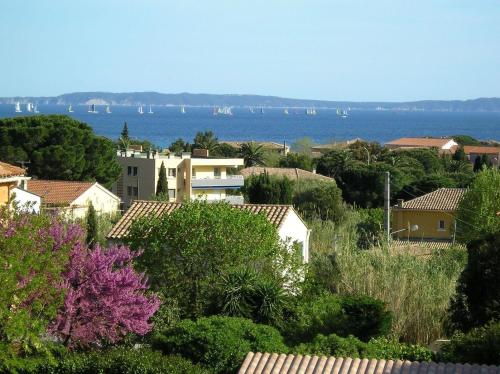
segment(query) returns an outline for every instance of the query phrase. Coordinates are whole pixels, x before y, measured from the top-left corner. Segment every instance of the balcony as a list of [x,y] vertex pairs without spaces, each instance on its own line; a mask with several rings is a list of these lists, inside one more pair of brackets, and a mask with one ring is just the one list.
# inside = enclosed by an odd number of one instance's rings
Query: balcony
[[224,178],[219,176],[201,177],[197,177],[193,176],[191,183],[193,189],[238,189],[244,185],[244,177],[241,175],[228,175]]

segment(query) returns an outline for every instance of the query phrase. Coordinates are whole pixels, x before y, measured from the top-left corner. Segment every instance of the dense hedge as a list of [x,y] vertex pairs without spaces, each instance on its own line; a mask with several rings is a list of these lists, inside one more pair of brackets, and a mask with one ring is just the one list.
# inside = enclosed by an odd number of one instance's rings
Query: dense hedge
[[327,336],[319,334],[312,342],[298,345],[293,351],[301,354],[320,355],[340,357],[386,359],[418,361],[431,361],[433,358],[433,353],[428,349],[424,347],[416,345],[405,344],[390,340],[386,338],[380,338],[372,339],[368,342],[363,342],[351,335],[347,337],[343,337],[333,334]]
[[496,322],[483,327],[474,329],[467,333],[459,333],[453,336],[450,342],[443,347],[440,360],[445,361],[465,363],[472,363],[496,365],[500,365],[500,322]]
[[210,369],[216,373],[231,373],[237,371],[248,352],[274,352],[285,353],[289,351],[284,343],[282,337],[277,330],[269,326],[256,324],[247,319],[234,317],[213,316],[201,318],[196,321],[183,320],[174,327],[167,330],[153,342],[153,346],[167,354],[179,354]]
[[107,351],[98,351],[87,353],[76,353],[64,355],[58,358],[36,357],[25,359],[19,358],[8,360],[0,358],[0,373],[39,374],[93,374],[97,373],[116,374],[149,374],[158,373],[181,374],[196,374],[209,373],[205,370],[178,356],[165,356],[160,352],[147,349],[128,349],[120,348]]
[[294,315],[285,326],[282,332],[292,344],[311,341],[317,334],[329,335],[333,333],[342,336],[353,335],[362,340],[367,342],[370,338],[388,335],[390,330],[392,317],[390,312],[386,311],[384,302],[368,297],[357,297],[341,296],[334,294],[325,293],[313,299],[305,299],[295,308]]

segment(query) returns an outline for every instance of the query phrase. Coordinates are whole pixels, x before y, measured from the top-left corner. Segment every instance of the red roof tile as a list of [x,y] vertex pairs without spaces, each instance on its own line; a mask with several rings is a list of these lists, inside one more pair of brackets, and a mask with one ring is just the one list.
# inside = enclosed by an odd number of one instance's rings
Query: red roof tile
[[95,184],[92,182],[68,181],[52,180],[30,180],[27,184],[27,191],[41,196],[44,204],[54,204],[59,205],[70,204]]
[[326,357],[303,355],[259,353],[249,352],[246,357],[238,373],[241,374],[259,374],[268,373],[281,374],[304,373],[341,374],[403,374],[407,373],[422,374],[433,374],[437,373],[456,374],[500,374],[500,366],[489,365],[440,363],[377,359],[344,358]]
[[500,154],[500,147],[496,147],[478,146],[464,146],[464,152],[467,154],[492,154],[496,155]]
[[[159,217],[165,214],[169,214],[182,207],[182,203],[174,203],[154,201],[146,201],[138,200],[133,202],[131,206],[125,213],[112,229],[107,236],[110,239],[120,239],[126,236],[134,220],[146,216],[151,215],[155,217]],[[286,205],[278,205],[236,204],[232,207],[239,209],[246,210],[256,214],[263,213],[271,223],[277,227],[280,227],[289,212],[293,210],[292,206]]]
[[447,144],[452,139],[448,138],[440,139],[442,138],[401,138],[385,143],[388,145],[397,145],[403,147],[435,147],[440,148]]
[[26,173],[24,169],[7,163],[1,162],[0,163],[0,178],[6,178],[16,176],[24,176]]

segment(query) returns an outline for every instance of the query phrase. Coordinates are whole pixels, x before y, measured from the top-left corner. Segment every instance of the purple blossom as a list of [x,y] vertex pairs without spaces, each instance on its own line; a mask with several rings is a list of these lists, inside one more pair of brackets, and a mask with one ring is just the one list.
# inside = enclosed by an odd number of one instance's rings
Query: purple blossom
[[139,255],[132,252],[126,247],[113,246],[107,250],[97,246],[93,249],[74,248],[71,253],[68,269],[64,276],[64,287],[66,291],[64,303],[49,331],[61,337],[68,346],[87,346],[105,340],[116,342],[129,332],[144,335],[151,329],[150,318],[159,308],[160,302],[156,295],[145,296],[148,289],[146,276],[139,274],[132,268],[132,260]]

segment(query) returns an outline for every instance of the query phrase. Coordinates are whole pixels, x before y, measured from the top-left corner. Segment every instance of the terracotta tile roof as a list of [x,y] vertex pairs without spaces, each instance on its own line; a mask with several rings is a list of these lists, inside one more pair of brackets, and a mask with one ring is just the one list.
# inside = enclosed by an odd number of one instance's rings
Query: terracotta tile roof
[[[283,144],[278,143],[274,142],[264,141],[220,141],[220,143],[224,143],[236,148],[240,148],[242,144],[254,142],[255,144],[262,145],[264,148],[269,149],[275,149],[279,150],[284,148]],[[289,148],[288,144],[287,146],[286,144],[286,148]]]
[[466,189],[460,188],[440,188],[440,189],[408,201],[402,203],[402,207],[398,206],[393,207],[396,210],[400,209],[419,210],[424,210],[455,211],[457,208],[460,201],[465,193]]
[[17,176],[24,176],[26,173],[24,169],[7,163],[1,162],[0,163],[0,178],[5,178]]
[[38,195],[42,197],[42,202],[45,204],[51,204],[62,205],[69,204],[80,196],[91,187],[94,185],[94,182],[67,181],[53,180],[30,180],[27,184],[27,191]]
[[240,174],[246,177],[253,175],[258,175],[266,171],[270,175],[282,177],[286,176],[289,180],[310,179],[316,179],[328,181],[332,181],[333,179],[325,176],[301,169],[297,168],[283,168],[261,167],[251,167],[240,170]]
[[238,373],[241,374],[253,374],[268,373],[281,374],[304,373],[341,374],[403,374],[407,373],[422,374],[500,374],[500,366],[479,365],[425,362],[416,362],[396,360],[347,358],[324,357],[304,355],[293,355],[261,353],[254,353],[250,352],[246,357]]
[[403,147],[436,147],[440,148],[447,144],[452,139],[448,138],[440,139],[442,138],[400,138],[387,143],[387,145],[395,145]]
[[[120,239],[126,236],[133,221],[139,218],[150,215],[157,217],[161,216],[165,214],[169,214],[182,207],[182,203],[174,203],[154,201],[148,201],[138,200],[133,202],[131,206],[114,226],[107,236],[110,239]],[[239,209],[246,210],[256,214],[261,213],[265,214],[268,220],[274,225],[279,228],[284,221],[289,212],[293,210],[292,206],[286,205],[278,205],[236,204],[232,207]]]
[[464,146],[464,152],[467,154],[472,154],[470,153],[477,154],[491,154],[496,155],[500,154],[500,147],[496,147],[478,146]]

